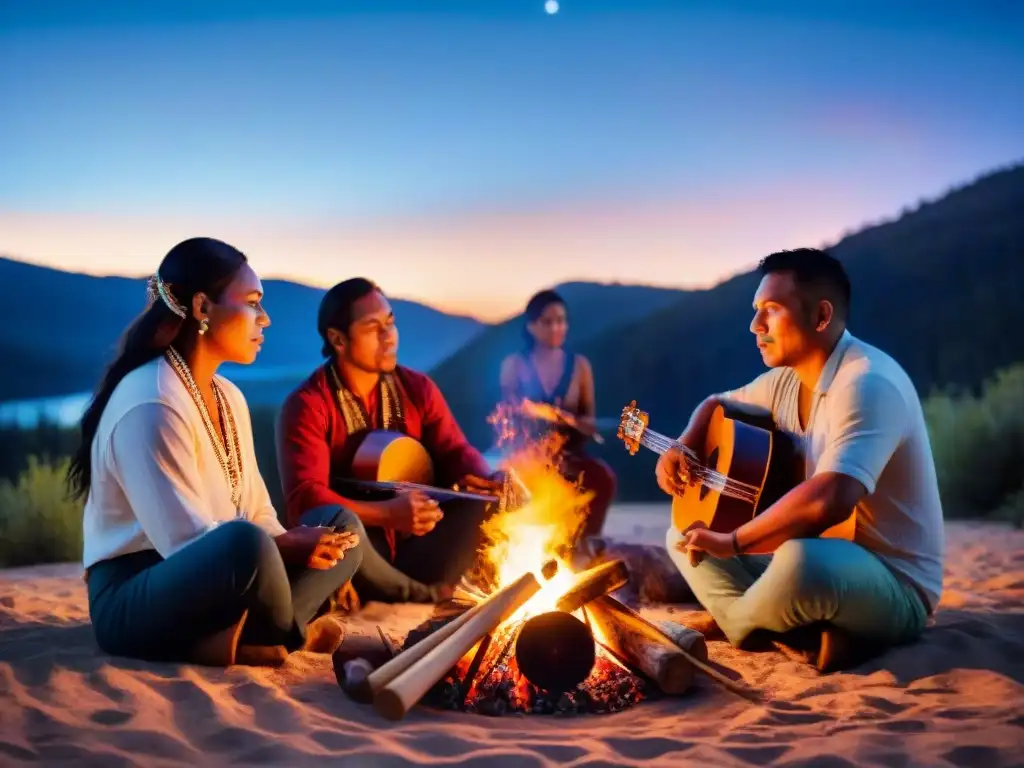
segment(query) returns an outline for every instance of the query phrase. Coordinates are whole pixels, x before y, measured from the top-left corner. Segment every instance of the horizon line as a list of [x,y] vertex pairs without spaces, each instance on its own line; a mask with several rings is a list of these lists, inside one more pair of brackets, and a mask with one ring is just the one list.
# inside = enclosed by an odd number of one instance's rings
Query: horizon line
[[[959,181],[950,183],[929,195],[920,195],[912,202],[890,209],[891,213],[842,229],[830,238],[823,238],[815,247],[827,250],[835,249],[849,239],[881,226],[891,224],[916,213],[924,206],[936,203],[956,193],[992,177],[1024,168],[1024,157],[1018,157],[962,177]],[[564,277],[556,283],[538,285],[537,290],[573,284],[632,287],[697,292],[712,290],[729,281],[755,270],[759,259],[752,259],[743,265],[734,267],[710,279],[694,283],[664,282],[655,281],[639,282],[625,281],[620,278],[606,279],[588,279],[582,276]],[[490,315],[484,312],[453,308],[459,304],[454,302],[451,308],[444,308],[443,303],[420,298],[408,298],[398,293],[387,294],[390,298],[422,306],[451,317],[470,319],[485,325],[498,325],[520,316],[522,310]],[[0,258],[23,265],[86,277],[143,280],[152,274],[146,271],[94,271],[64,268],[26,256],[0,250]],[[326,290],[335,283],[295,277],[286,272],[270,270],[263,279],[284,282],[316,290]]]

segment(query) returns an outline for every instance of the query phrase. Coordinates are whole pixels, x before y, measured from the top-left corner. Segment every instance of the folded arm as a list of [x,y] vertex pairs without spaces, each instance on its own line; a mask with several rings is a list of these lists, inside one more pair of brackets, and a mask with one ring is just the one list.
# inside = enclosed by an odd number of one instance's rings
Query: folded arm
[[[247,489],[242,499],[243,511],[248,519],[275,538],[286,531],[279,518],[277,511],[274,507],[264,479],[256,462],[254,448],[250,439],[241,450],[248,452],[251,457],[245,472]],[[236,396],[241,399],[241,412],[235,414],[238,420],[244,419],[250,438],[253,433],[251,415],[242,395],[239,391]]]
[[890,381],[875,375],[864,375],[848,385],[832,389],[828,396],[833,399],[832,411],[835,422],[831,427],[826,448],[818,462],[813,475],[786,494],[768,509],[737,530],[736,537],[740,549],[747,553],[770,553],[787,540],[794,538],[817,537],[829,528],[846,520],[860,501],[875,490],[877,481],[894,452],[904,438],[907,421],[907,406],[901,394]]

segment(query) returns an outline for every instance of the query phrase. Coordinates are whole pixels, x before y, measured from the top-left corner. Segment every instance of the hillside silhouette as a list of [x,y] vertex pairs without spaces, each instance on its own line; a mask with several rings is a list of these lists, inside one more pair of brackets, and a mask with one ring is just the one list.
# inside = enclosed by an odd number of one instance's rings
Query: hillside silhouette
[[[0,327],[0,356],[8,373],[0,378],[0,401],[61,395],[91,391],[112,356],[124,327],[144,308],[146,299],[144,278],[99,277],[47,268],[0,257],[0,301],[9,320]],[[254,403],[277,405],[288,391],[319,363],[320,341],[316,331],[316,314],[324,290],[284,280],[265,280],[266,306],[273,323],[266,333],[268,340],[256,363],[243,372],[235,367],[223,371],[232,378],[245,377],[237,382]],[[396,300],[392,303],[402,330],[403,357],[410,365],[427,369],[440,361],[488,326],[475,319],[447,314],[415,302]]]
[[[893,220],[847,236],[829,250],[846,265],[854,288],[850,331],[892,354],[907,370],[922,396],[938,388],[974,388],[998,369],[1024,359],[1024,337],[1019,333],[1024,279],[1024,164],[984,176]],[[765,370],[748,327],[752,315],[751,300],[760,277],[753,270],[707,290],[686,292],[661,310],[589,335],[585,326],[601,307],[581,309],[568,299],[570,324],[579,336],[573,346],[592,360],[596,379],[598,415],[616,417],[633,398],[651,417],[651,427],[670,436],[681,432],[694,406],[707,394],[744,383]],[[432,372],[471,441],[484,450],[492,445],[493,434],[485,419],[497,400],[498,361],[519,343],[512,333],[499,339],[493,328]],[[656,499],[661,496],[652,479],[656,456],[645,450],[631,458],[612,434],[606,446],[593,446],[619,473],[621,499]],[[522,323],[518,318],[507,325],[516,332]]]

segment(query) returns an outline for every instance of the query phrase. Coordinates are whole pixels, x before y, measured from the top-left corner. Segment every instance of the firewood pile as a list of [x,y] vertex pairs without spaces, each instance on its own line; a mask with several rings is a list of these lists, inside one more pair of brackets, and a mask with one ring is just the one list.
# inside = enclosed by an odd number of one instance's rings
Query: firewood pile
[[[627,582],[628,574],[622,561],[611,561],[574,575],[570,585],[549,601],[536,599],[545,578],[550,582],[551,568],[541,568],[541,579],[529,572],[504,588],[486,596],[464,589],[444,611],[412,630],[396,654],[371,672],[368,665],[334,667],[340,683],[355,700],[370,704],[387,719],[400,720],[416,704],[494,716],[512,713],[561,715],[616,712],[656,697],[682,694],[692,686],[695,664],[708,661],[703,635],[678,625],[669,632],[652,624],[610,595]],[[530,609],[553,601],[553,609]]]

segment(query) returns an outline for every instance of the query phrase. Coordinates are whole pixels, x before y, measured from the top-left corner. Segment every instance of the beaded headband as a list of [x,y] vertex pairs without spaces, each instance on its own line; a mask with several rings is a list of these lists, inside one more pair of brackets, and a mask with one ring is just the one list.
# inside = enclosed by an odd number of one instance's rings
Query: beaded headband
[[150,302],[155,302],[158,297],[175,315],[183,319],[187,317],[185,309],[177,300],[173,295],[167,285],[160,277],[158,273],[154,273],[150,278],[147,284],[147,291]]

